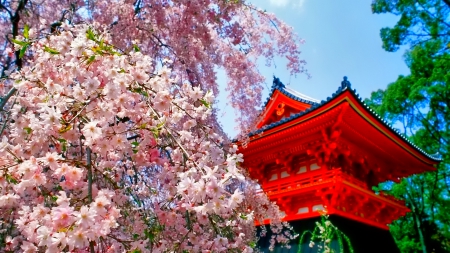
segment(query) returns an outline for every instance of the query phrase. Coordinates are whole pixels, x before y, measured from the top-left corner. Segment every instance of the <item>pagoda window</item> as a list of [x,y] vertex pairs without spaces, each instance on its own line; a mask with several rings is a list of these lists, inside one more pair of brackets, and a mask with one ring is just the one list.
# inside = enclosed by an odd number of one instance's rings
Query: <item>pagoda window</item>
[[311,171],[320,169],[321,167],[316,163],[314,163],[310,165],[310,169]]
[[289,175],[287,171],[282,171],[281,174],[281,178],[285,178],[290,176],[290,173]]
[[306,165],[302,165],[297,173],[298,174],[304,173],[307,172],[307,168]]
[[282,170],[284,171],[279,172],[281,171],[273,171],[270,175],[270,177],[269,181],[274,181],[280,179],[289,177],[291,175],[286,171],[288,170]]
[[307,207],[301,207],[299,208],[297,213],[300,214],[309,213],[309,208]]
[[314,205],[312,208],[313,212],[316,211],[320,211],[324,210],[324,206],[321,204],[317,204],[319,205]]
[[278,173],[273,173],[270,178],[269,181],[274,181],[278,179]]
[[305,164],[304,161],[302,164],[301,162],[299,169],[296,174],[300,174],[317,170],[321,169],[321,165],[320,167],[316,162],[310,162]]

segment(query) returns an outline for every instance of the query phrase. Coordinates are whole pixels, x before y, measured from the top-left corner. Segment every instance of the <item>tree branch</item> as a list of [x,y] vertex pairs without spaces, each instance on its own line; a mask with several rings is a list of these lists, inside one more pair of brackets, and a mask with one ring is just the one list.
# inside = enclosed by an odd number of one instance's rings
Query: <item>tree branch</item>
[[[89,203],[92,203],[92,186],[93,182],[92,165],[91,154],[91,150],[88,146],[86,149],[87,163],[88,188],[88,199]],[[95,253],[94,244],[93,240],[89,242],[90,253]]]
[[444,3],[449,7],[450,7],[450,0],[443,0]]
[[[19,29],[20,15],[21,11],[26,8],[25,7],[28,2],[28,0],[21,0],[19,3],[17,8],[14,14],[11,18],[12,28],[12,34],[14,39],[17,37]],[[22,66],[22,59],[18,56],[20,56],[20,50],[18,50],[15,52],[16,60],[16,64],[18,69],[20,70]]]
[[0,9],[4,9],[9,15],[11,20],[12,17],[12,14],[10,10],[5,6],[1,3],[0,4]]
[[[417,106],[418,105],[414,105],[418,113],[422,119],[422,124],[435,140],[439,142],[440,144],[445,145],[447,144],[447,141],[443,138],[440,135],[439,131],[437,130],[430,129],[431,124],[428,119],[424,116]],[[440,136],[435,136],[435,132],[438,135]]]
[[16,93],[17,89],[13,87],[14,88],[11,88],[9,92],[2,98],[0,98],[1,99],[0,104],[0,111],[3,111],[4,107],[9,99]]

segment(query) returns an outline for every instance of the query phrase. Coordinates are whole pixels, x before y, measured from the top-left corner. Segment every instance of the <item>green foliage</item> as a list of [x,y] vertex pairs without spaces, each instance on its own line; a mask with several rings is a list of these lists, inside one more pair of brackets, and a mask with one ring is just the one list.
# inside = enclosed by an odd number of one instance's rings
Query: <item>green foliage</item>
[[23,31],[23,35],[25,39],[29,39],[29,25],[25,24],[24,27]]
[[450,237],[450,219],[449,178],[450,148],[449,144],[450,138],[450,53],[440,51],[444,45],[440,40],[434,40],[416,46],[406,54],[406,61],[411,70],[411,74],[407,76],[399,76],[397,80],[389,85],[386,90],[380,90],[373,92],[371,98],[365,101],[382,116],[397,126],[401,126],[404,135],[427,152],[431,154],[441,153],[443,160],[437,171],[420,175],[416,175],[404,180],[399,184],[380,186],[382,190],[398,198],[405,200],[412,213],[402,218],[400,223],[396,222],[391,227],[391,231],[397,241],[402,252],[414,252],[423,247],[427,248],[429,253],[436,248],[448,249]]
[[[321,222],[316,222],[316,225],[313,231],[304,231],[301,236],[299,240],[299,245],[303,244],[307,235],[311,235],[309,246],[312,248],[317,247],[319,251],[317,252],[330,253],[338,253],[332,249],[332,242],[337,240],[339,247],[339,251],[337,251],[341,253],[348,252],[353,253],[354,251],[350,241],[349,237],[347,236],[328,220],[328,215],[324,214],[321,217]],[[301,245],[298,250],[298,253],[301,253]]]
[[[394,222],[390,226],[390,230],[392,234],[396,235],[396,242],[402,252],[414,252],[418,249],[420,249],[420,244],[417,238],[417,234],[413,223],[405,221],[409,218],[402,218]],[[412,214],[407,214],[408,217]]]
[[18,45],[22,47],[21,48],[19,52],[19,58],[22,58],[25,54],[26,51],[31,44],[30,42],[26,41],[21,41],[14,39],[12,39],[12,41],[13,43]]
[[388,51],[394,51],[398,50],[400,45],[409,45],[413,46],[430,40],[439,39],[444,39],[447,45],[449,41],[448,38],[450,31],[449,21],[450,11],[450,0],[398,0],[394,1],[390,0],[374,0],[372,4],[372,11],[377,14],[384,13],[392,13],[401,17],[394,27],[381,29],[380,35],[383,41],[383,48]]
[[44,51],[49,53],[52,54],[59,54],[60,52],[55,49],[51,48],[47,46],[44,46]]
[[390,13],[402,16],[393,28],[382,28],[381,33],[384,48],[388,51],[395,51],[402,45],[409,45],[410,49],[405,53],[405,61],[412,74],[405,76],[400,76],[384,90],[379,90],[372,93],[371,98],[366,100],[367,104],[383,117],[399,128],[401,132],[417,145],[430,154],[440,153],[443,160],[436,171],[409,177],[396,184],[389,182],[380,185],[378,189],[405,201],[406,205],[411,209],[410,213],[390,225],[390,230],[402,252],[446,252],[450,250],[450,123],[450,1],[446,0],[419,1],[405,0],[394,1],[382,0],[375,0],[372,5],[373,13]]

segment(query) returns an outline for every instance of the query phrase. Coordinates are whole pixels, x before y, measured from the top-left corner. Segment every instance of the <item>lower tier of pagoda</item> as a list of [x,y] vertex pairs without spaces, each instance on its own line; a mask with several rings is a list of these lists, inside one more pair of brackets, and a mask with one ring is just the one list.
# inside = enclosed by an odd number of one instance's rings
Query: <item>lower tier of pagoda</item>
[[402,202],[389,196],[375,194],[372,190],[368,189],[366,184],[344,173],[339,169],[321,170],[303,174],[301,176],[291,177],[264,183],[262,187],[271,200],[276,202],[279,206],[281,211],[285,214],[284,221],[290,221],[320,216],[325,210],[327,214],[333,214],[337,215],[383,229],[388,229],[388,224],[406,214],[409,210]]

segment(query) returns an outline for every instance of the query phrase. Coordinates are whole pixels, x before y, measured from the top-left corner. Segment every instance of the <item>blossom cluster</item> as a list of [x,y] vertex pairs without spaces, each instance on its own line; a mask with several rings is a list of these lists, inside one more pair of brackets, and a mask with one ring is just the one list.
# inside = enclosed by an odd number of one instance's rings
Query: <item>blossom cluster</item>
[[[109,33],[93,26],[64,24],[48,37],[34,40],[23,38],[33,58],[28,65],[10,75],[17,92],[11,105],[9,122],[5,127],[0,148],[0,220],[9,222],[0,225],[7,228],[5,250],[24,252],[122,252],[126,251],[147,252],[189,251],[194,252],[220,252],[224,251],[251,252],[256,240],[254,220],[272,219],[274,233],[284,231],[279,211],[238,166],[243,160],[242,154],[236,154],[237,146],[224,145],[222,137],[209,124],[212,113],[213,93],[183,80],[171,70],[172,61],[167,59],[156,65],[151,57],[141,52],[136,45],[131,52],[123,52],[112,46]],[[282,235],[275,238],[285,244],[290,237]],[[18,42],[16,46],[20,49],[25,44]]]
[[[254,119],[258,115],[257,108],[262,100],[261,95],[265,79],[257,67],[257,62],[265,61],[269,65],[273,64],[274,58],[278,56],[285,59],[289,71],[293,74],[305,73],[305,61],[300,58],[300,46],[303,42],[294,32],[292,28],[281,21],[274,15],[266,12],[243,0],[141,0],[137,1],[133,0],[91,0],[87,1],[77,0],[17,1],[7,0],[1,5],[11,13],[10,19],[6,14],[0,20],[0,45],[9,45],[8,34],[11,30],[20,31],[18,35],[28,27],[28,36],[44,36],[50,31],[67,20],[72,24],[83,23],[97,23],[108,28],[112,44],[126,50],[134,44],[139,44],[140,50],[152,58],[154,66],[166,58],[171,60],[170,68],[182,80],[218,94],[217,69],[221,69],[226,73],[229,102],[239,115],[240,127],[244,134],[254,127]],[[4,69],[12,66],[15,58],[21,51],[14,55],[14,49],[6,47],[0,49],[6,53],[0,54],[0,64]]]

